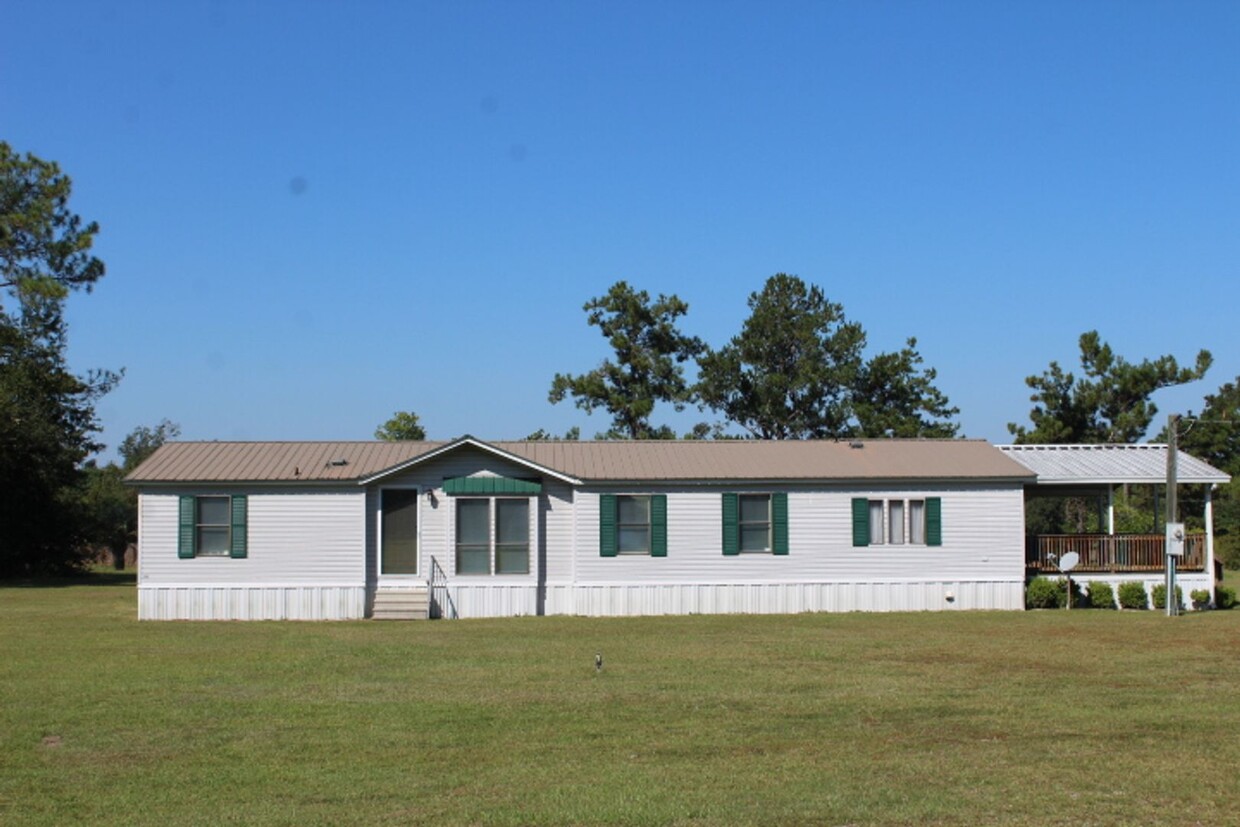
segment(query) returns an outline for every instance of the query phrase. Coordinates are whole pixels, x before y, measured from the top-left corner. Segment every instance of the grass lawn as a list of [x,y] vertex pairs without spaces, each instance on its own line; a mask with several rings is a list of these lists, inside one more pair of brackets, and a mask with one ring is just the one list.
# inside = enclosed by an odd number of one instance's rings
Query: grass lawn
[[[84,584],[0,588],[0,824],[835,824],[1226,824],[1239,822],[1240,610],[1170,618],[1154,612],[1071,611],[587,619],[545,618],[417,623],[137,623],[133,579],[98,577]],[[595,674],[594,651],[605,656],[605,670]]]

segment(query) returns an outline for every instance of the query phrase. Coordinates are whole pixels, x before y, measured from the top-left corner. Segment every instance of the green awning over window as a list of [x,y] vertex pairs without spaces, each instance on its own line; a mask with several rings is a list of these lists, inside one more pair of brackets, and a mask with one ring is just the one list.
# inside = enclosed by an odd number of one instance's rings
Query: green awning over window
[[504,495],[529,496],[541,493],[541,483],[536,481],[494,476],[471,476],[463,477],[446,478],[443,483],[443,489],[446,495]]

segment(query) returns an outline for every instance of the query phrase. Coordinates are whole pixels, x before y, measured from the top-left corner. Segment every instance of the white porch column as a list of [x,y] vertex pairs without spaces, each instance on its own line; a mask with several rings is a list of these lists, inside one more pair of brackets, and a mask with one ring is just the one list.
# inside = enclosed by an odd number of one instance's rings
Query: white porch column
[[1206,484],[1205,489],[1204,519],[1206,535],[1206,545],[1205,562],[1210,594],[1211,606],[1215,598],[1214,554],[1213,513],[1212,502],[1213,494],[1216,484]]
[[1115,535],[1114,491],[1114,485],[1108,485],[1107,490],[1107,531],[1108,535]]

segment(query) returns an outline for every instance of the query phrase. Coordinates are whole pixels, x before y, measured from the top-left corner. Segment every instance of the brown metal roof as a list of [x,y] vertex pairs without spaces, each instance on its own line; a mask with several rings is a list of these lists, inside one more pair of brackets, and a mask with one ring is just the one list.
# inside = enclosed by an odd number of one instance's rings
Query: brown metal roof
[[[988,443],[980,440],[868,440],[855,443],[827,441],[581,441],[483,442],[464,437],[456,442],[502,451],[564,475],[586,481],[837,480],[916,480],[1033,479],[1033,473]],[[415,463],[418,458],[457,443],[368,441],[364,442],[179,442],[164,445],[126,478],[133,483],[218,482],[292,482],[359,481]]]

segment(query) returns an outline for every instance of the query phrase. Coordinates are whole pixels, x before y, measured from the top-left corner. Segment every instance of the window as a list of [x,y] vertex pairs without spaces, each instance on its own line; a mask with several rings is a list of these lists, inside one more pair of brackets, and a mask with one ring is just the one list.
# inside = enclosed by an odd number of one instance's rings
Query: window
[[883,525],[884,527],[883,512],[883,501],[879,500],[873,500],[869,502],[869,544],[883,544],[884,540]]
[[771,550],[770,495],[739,495],[739,543],[741,552],[767,552]]
[[909,500],[909,543],[921,545],[926,543],[925,522],[925,500]]
[[775,492],[767,494],[753,494],[723,493],[722,498],[722,552],[726,555],[767,552],[776,555],[787,555],[789,550],[788,501],[786,492]]
[[195,541],[196,553],[200,556],[225,556],[229,553],[230,525],[230,502],[228,496],[203,496],[197,498],[196,504]]
[[[524,498],[457,498],[456,503],[456,573],[463,575],[517,574],[529,574],[529,500]],[[491,531],[492,521],[495,526],[494,536]]]
[[527,500],[517,499],[495,499],[496,533],[495,568],[496,574],[529,574],[529,508]]
[[902,544],[907,543],[915,545],[942,546],[942,521],[941,498],[931,497],[923,499],[909,499],[870,500],[866,498],[856,498],[852,500],[853,536],[853,546],[883,545],[885,536],[887,544]]
[[649,554],[651,529],[650,522],[650,496],[616,495],[617,530],[617,550],[619,554]]
[[890,544],[903,544],[905,532],[904,529],[904,502],[899,500],[893,500],[888,503],[888,535]]
[[622,555],[667,557],[667,496],[663,494],[635,495],[613,494],[599,494],[599,524],[600,556],[611,557]]
[[178,558],[208,557],[247,558],[247,527],[248,501],[245,495],[212,494],[208,495],[183,495],[179,497]]

